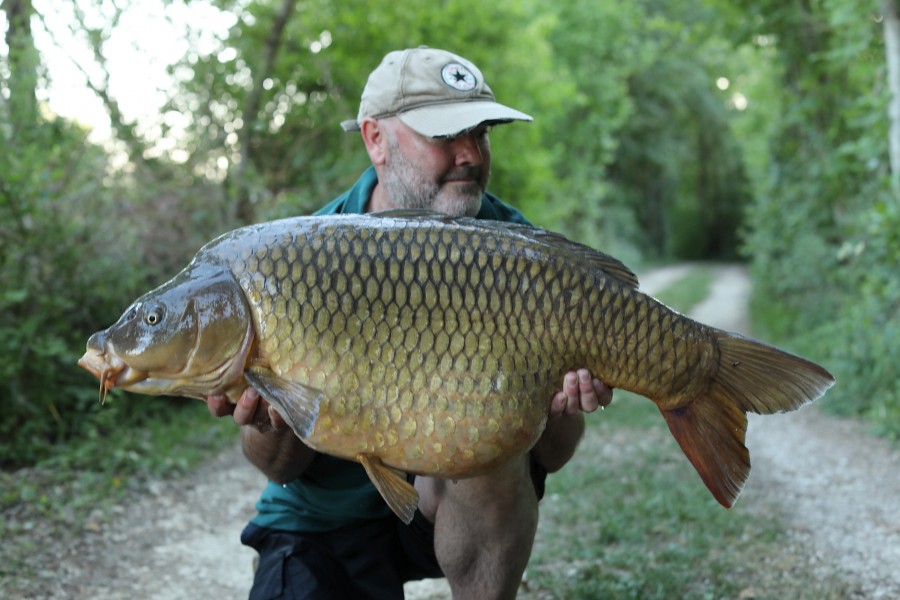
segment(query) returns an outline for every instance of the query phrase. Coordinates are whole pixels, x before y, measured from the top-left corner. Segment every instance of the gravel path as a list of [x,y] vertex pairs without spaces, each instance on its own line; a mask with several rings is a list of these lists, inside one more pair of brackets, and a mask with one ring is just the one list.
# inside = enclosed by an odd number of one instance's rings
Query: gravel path
[[[94,599],[111,600],[137,598],[163,600],[210,598],[221,600],[245,598],[252,576],[253,552],[239,544],[239,532],[253,513],[253,506],[264,480],[243,458],[236,446],[206,463],[188,479],[158,483],[136,503],[115,507],[113,515],[97,515],[71,543],[36,546],[28,563],[41,566],[32,580],[0,581],[0,598]],[[900,453],[881,441],[868,437],[858,424],[826,418],[811,406],[796,413],[765,417],[765,427],[757,427],[753,419],[747,440],[755,466],[748,484],[755,492],[776,499],[796,551],[808,554],[824,575],[840,572],[860,598],[900,598]],[[709,299],[691,313],[696,319],[728,329],[746,331],[746,299],[751,286],[742,268],[723,267]],[[650,273],[642,277],[642,290],[653,293],[684,274],[690,267],[681,266]],[[446,588],[439,581],[408,586],[408,597],[418,600],[447,598]]]
[[[839,573],[859,598],[900,599],[900,453],[884,441],[869,437],[860,423],[826,417],[812,404],[792,413],[764,416],[751,415],[746,442],[754,465],[746,487],[776,500],[792,541],[798,552],[806,552],[824,577]],[[690,316],[705,323],[729,330],[747,333],[747,304],[752,284],[743,268],[722,266],[709,297],[691,311]],[[651,288],[664,272],[642,280],[642,288]]]
[[157,483],[136,503],[114,507],[114,515],[94,515],[74,542],[63,547],[52,546],[37,549],[32,561],[42,565],[36,580],[7,596],[0,585],[0,598],[107,600],[182,600],[246,598],[252,579],[254,551],[241,545],[238,538],[242,528],[254,513],[254,505],[266,479],[246,461],[236,445],[205,464],[191,477]]

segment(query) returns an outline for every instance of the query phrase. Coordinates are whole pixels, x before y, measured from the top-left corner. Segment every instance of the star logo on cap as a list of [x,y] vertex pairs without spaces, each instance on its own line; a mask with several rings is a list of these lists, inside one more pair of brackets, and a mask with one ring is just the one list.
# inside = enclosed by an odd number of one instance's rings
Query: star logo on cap
[[461,64],[457,63],[449,63],[443,67],[441,74],[442,80],[449,86],[459,91],[465,92],[473,90],[476,86],[476,79],[474,75],[468,68]]

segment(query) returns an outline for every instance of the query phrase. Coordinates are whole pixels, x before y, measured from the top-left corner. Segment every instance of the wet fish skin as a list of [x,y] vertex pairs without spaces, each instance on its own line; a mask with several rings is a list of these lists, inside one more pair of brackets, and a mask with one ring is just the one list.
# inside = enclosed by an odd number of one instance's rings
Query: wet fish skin
[[242,293],[234,287],[234,277],[216,265],[199,261],[192,264],[173,279],[139,298],[122,314],[115,324],[92,335],[87,342],[87,351],[78,363],[101,378],[102,387],[108,376],[114,376],[107,387],[119,387],[132,392],[159,395],[202,397],[211,393],[227,393],[235,399],[245,387],[243,372],[253,337],[250,310]]
[[[82,364],[113,386],[149,393],[195,396],[224,392],[234,400],[249,381],[274,405],[308,445],[326,453],[360,461],[393,509],[406,520],[415,508],[415,492],[393,469],[449,478],[481,474],[526,451],[536,442],[546,423],[549,399],[569,369],[587,367],[605,383],[644,395],[656,403],[684,451],[718,501],[730,507],[749,473],[749,457],[744,442],[747,411],[768,413],[794,409],[820,396],[834,381],[820,366],[767,345],[694,322],[637,290],[637,278],[618,260],[544,230],[487,221],[403,213],[388,216],[303,217],[241,228],[207,244],[186,269],[167,284],[141,298],[128,310],[139,314],[169,295],[172,306],[152,343],[132,323],[122,321],[91,338]],[[201,309],[207,318],[202,327],[185,328],[182,305]],[[178,356],[180,367],[154,368],[151,356]],[[119,367],[141,357],[144,365]]]

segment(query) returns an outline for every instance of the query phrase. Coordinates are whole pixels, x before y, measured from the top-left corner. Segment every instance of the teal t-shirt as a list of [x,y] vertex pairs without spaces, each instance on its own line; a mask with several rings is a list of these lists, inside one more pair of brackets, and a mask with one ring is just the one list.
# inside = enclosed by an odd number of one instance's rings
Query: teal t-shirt
[[[344,527],[358,521],[382,518],[392,513],[370,481],[363,467],[357,463],[319,453],[299,479],[284,485],[269,481],[256,506],[258,513],[252,520],[255,525],[290,531],[327,531]],[[315,213],[319,215],[338,214],[360,214],[365,212],[366,205],[377,182],[377,176],[373,167],[369,167],[349,190]],[[476,218],[530,224],[518,210],[504,203],[491,194],[485,193]]]

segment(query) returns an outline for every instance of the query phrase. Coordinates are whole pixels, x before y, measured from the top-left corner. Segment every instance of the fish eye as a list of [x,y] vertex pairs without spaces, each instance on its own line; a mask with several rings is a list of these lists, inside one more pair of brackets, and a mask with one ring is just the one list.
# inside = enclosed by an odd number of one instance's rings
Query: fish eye
[[146,324],[150,326],[154,326],[160,323],[163,316],[163,312],[161,308],[157,308],[150,311],[144,316],[144,320]]

